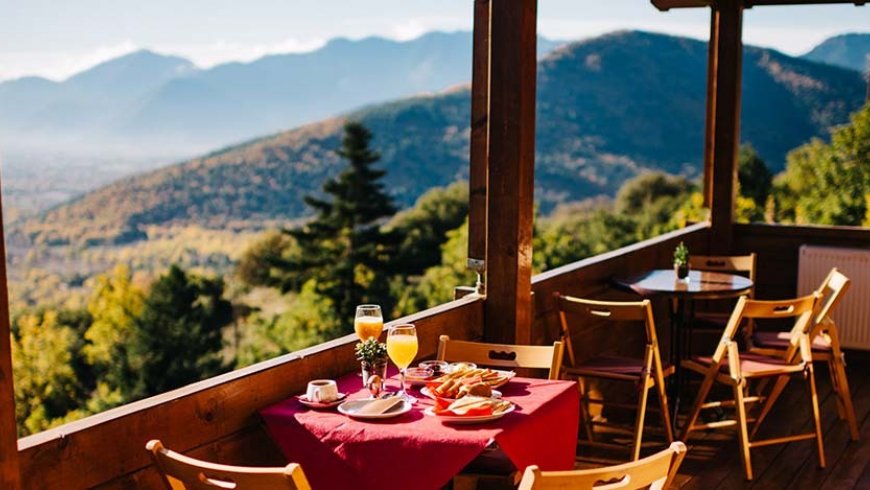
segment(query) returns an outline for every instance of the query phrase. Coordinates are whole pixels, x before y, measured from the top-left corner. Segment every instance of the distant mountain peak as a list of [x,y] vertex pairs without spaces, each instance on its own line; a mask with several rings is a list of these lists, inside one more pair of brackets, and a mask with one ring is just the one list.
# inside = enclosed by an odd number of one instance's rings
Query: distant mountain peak
[[827,39],[805,54],[803,58],[863,72],[870,70],[870,33],[845,33]]

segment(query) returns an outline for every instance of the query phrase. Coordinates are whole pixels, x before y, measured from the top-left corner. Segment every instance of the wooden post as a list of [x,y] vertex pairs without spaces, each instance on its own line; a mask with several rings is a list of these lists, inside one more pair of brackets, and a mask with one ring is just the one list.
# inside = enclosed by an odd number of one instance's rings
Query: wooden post
[[718,45],[717,39],[718,33],[717,25],[715,21],[715,12],[711,10],[711,21],[708,48],[706,115],[703,186],[704,198],[704,206],[710,209],[712,205],[713,179],[713,147],[715,122],[716,78],[716,52]]
[[531,299],[532,229],[533,219],[536,69],[536,32],[537,0],[511,0],[491,2],[490,15],[490,60],[487,218],[485,334],[486,341],[527,344],[531,341],[532,308]]
[[5,241],[3,228],[2,209],[2,200],[0,200],[0,489],[6,489],[15,490],[21,488],[17,439],[17,430],[15,414],[15,400],[14,396],[11,351],[11,337],[6,264]]
[[710,247],[712,254],[727,254],[731,252],[736,194],[737,162],[740,134],[742,55],[742,28],[743,0],[734,0],[727,2],[716,2],[712,8],[711,45],[713,62],[712,71],[713,79],[711,85],[713,94],[712,107],[708,107],[708,123],[713,125],[712,129],[708,128],[708,134],[711,138],[708,150],[712,156],[712,187],[709,191],[711,228]]
[[474,0],[473,59],[471,95],[471,113],[469,195],[468,267],[482,276],[485,272],[486,241],[487,169],[488,135],[489,73],[489,40],[490,0]]

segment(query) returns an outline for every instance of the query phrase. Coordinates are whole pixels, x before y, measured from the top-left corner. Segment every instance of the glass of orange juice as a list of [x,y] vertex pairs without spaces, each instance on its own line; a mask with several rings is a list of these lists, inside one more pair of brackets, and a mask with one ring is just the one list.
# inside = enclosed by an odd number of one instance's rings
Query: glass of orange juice
[[397,394],[410,403],[414,403],[417,399],[407,393],[405,389],[405,374],[408,367],[413,361],[417,354],[418,350],[418,342],[415,325],[411,324],[401,324],[390,327],[388,332],[387,341],[387,354],[394,363],[400,370],[401,376],[400,392]]
[[356,311],[354,326],[355,332],[362,342],[370,338],[378,339],[383,329],[383,316],[379,305],[358,305]]

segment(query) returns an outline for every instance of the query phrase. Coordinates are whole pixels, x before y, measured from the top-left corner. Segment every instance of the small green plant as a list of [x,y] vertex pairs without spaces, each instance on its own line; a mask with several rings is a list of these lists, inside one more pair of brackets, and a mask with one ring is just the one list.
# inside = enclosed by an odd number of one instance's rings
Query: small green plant
[[680,266],[684,266],[688,265],[689,255],[689,251],[685,244],[681,241],[674,251],[673,261],[674,265]]
[[361,361],[364,365],[371,366],[375,366],[386,362],[387,358],[387,353],[386,344],[380,342],[374,338],[370,338],[362,342],[357,343],[355,350],[357,360]]

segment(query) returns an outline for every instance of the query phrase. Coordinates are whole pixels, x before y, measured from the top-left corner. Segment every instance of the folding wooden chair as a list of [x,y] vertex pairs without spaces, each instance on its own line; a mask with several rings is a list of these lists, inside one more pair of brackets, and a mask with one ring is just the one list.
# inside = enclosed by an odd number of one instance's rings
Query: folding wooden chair
[[440,335],[437,359],[450,362],[457,361],[465,361],[472,362],[481,366],[494,367],[541,369],[549,369],[548,379],[559,379],[563,353],[563,343],[559,341],[554,342],[552,346],[538,346],[497,344],[452,340],[446,335]]
[[[639,460],[649,391],[654,387],[658,395],[662,423],[668,443],[673,442],[673,433],[665,388],[664,379],[675,371],[673,366],[664,367],[662,363],[650,301],[626,302],[594,301],[556,294],[563,340],[567,348],[569,364],[564,370],[566,375],[577,379],[582,403],[581,423],[585,429],[587,441],[580,440],[577,444],[625,448],[621,445],[594,441],[594,429],[596,425],[614,427],[610,424],[592,420],[589,410],[590,404],[608,405],[618,408],[628,408],[636,410],[636,423],[632,433],[631,460]],[[585,322],[634,322],[643,323],[646,342],[643,359],[617,356],[598,356],[578,362],[574,355],[568,319],[568,314]],[[617,404],[590,397],[586,385],[588,378],[635,383],[639,391],[637,405]]]
[[[859,431],[852,399],[845,370],[845,356],[841,348],[837,326],[831,315],[851,284],[850,279],[833,267],[817,291],[823,297],[823,303],[816,317],[815,326],[810,336],[813,361],[826,362],[834,391],[837,397],[837,405],[838,417],[848,423],[851,439],[855,441],[859,440]],[[789,332],[763,331],[755,331],[752,336],[752,352],[774,355],[780,355],[790,347]],[[787,381],[786,377],[776,383],[765,402],[764,408],[754,429],[753,434],[781,393]]]
[[[757,447],[803,440],[816,439],[820,467],[825,467],[825,459],[816,388],[808,339],[808,335],[813,327],[813,319],[819,299],[818,293],[797,299],[776,301],[759,301],[741,297],[726,326],[719,344],[711,357],[694,356],[682,363],[683,367],[705,375],[680,439],[686,442],[691,432],[701,429],[711,429],[737,425],[742,458],[747,479],[753,479],[750,450]],[[796,374],[805,375],[810,393],[810,403],[814,420],[814,432],[762,440],[750,440],[748,432],[747,405],[761,401],[762,397],[745,395],[749,380],[786,377]],[[739,326],[744,319],[758,319],[797,318],[790,334],[790,348],[779,356],[750,353],[740,353],[735,338]],[[697,424],[701,409],[731,407],[735,407],[736,419]],[[732,386],[734,400],[705,402],[715,381]]]
[[145,447],[150,453],[165,485],[168,490],[208,490],[223,489],[246,490],[310,490],[311,488],[299,464],[290,464],[285,467],[244,467],[216,464],[198,460],[164,448],[160,440],[150,440]]
[[[690,269],[701,271],[731,273],[745,275],[754,283],[756,279],[756,266],[757,258],[755,253],[742,256],[710,256],[690,255],[689,260]],[[698,310],[693,307],[690,331],[715,332],[718,336],[725,327],[733,309],[729,307],[728,311]],[[753,291],[749,291],[748,298],[753,299]],[[735,303],[731,299],[732,307]]]
[[608,489],[631,490],[645,488],[656,490],[668,488],[678,470],[687,450],[686,446],[681,442],[674,442],[667,449],[640,460],[616,466],[584,470],[543,472],[536,466],[530,466],[526,469],[518,490],[579,490]]

